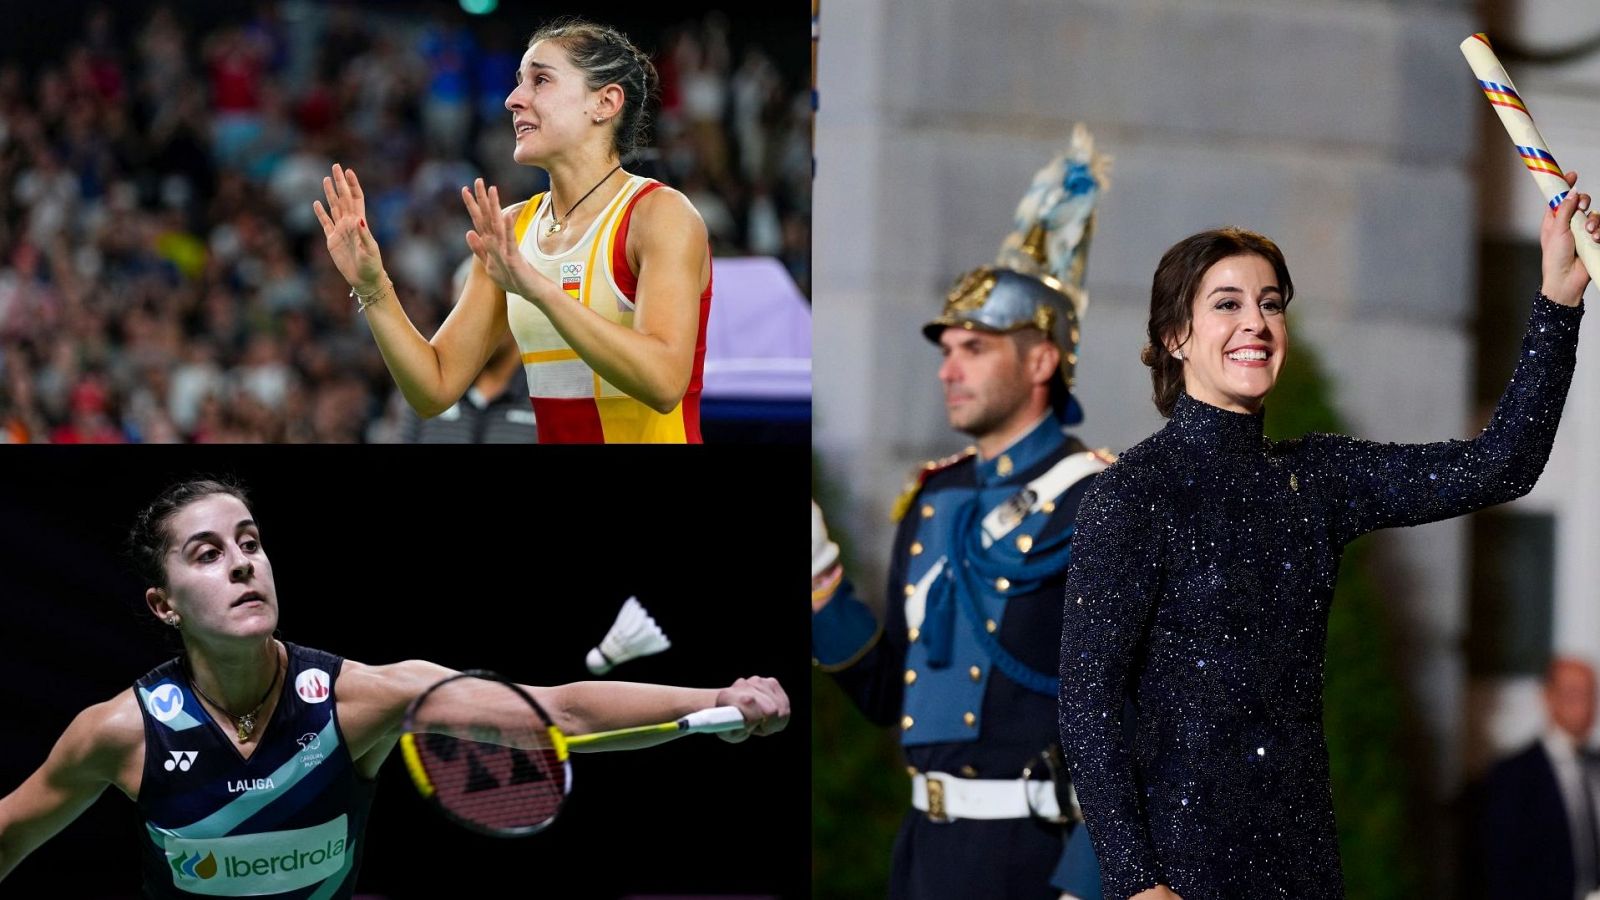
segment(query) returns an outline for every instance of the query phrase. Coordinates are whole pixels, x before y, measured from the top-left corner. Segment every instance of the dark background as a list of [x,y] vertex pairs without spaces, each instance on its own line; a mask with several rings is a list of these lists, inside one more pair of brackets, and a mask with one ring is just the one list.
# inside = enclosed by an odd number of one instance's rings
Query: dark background
[[[526,683],[551,684],[590,678],[582,659],[609,627],[623,600],[635,593],[674,642],[668,652],[619,666],[608,678],[718,687],[753,673],[780,678],[796,710],[809,709],[802,570],[803,516],[779,514],[801,504],[803,448],[766,447],[759,456],[717,448],[390,447],[50,448],[11,450],[0,483],[0,792],[10,792],[40,763],[71,718],[85,706],[110,698],[177,650],[174,637],[142,607],[143,588],[120,550],[135,513],[169,482],[201,473],[228,472],[246,481],[280,596],[280,637],[374,664],[419,657],[457,668],[487,667]],[[395,758],[386,765],[367,836],[358,892],[397,898],[527,896],[560,889],[581,898],[664,893],[805,896],[809,869],[808,717],[802,714],[780,735],[733,746],[706,735],[643,751],[576,756],[573,794],[556,825],[538,836],[509,842],[479,837],[447,823],[419,801]],[[136,809],[111,788],[86,814],[22,863],[0,888],[5,896],[136,896]]]

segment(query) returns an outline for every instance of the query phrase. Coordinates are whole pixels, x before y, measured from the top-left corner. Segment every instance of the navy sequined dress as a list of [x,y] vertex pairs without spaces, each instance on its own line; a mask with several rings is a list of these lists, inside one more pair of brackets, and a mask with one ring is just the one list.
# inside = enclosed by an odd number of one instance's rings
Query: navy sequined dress
[[[1101,474],[1080,507],[1062,629],[1060,720],[1062,744],[1102,869],[1105,898],[1121,900],[1162,882],[1186,900],[1342,898],[1343,889],[1322,723],[1322,697],[1327,617],[1343,546],[1366,531],[1442,520],[1521,496],[1531,489],[1548,457],[1573,369],[1581,311],[1537,296],[1516,371],[1487,428],[1475,440],[1416,445],[1385,444],[1320,434],[1282,442],[1263,438],[1263,416],[1229,412],[1181,395],[1169,423]],[[1124,698],[1131,696],[1135,718],[1131,747],[1123,735]]]

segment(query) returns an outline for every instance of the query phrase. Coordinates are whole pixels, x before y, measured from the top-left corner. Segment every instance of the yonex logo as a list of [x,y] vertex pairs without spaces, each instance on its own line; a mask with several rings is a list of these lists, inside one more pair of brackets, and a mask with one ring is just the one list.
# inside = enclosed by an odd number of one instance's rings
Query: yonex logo
[[208,851],[203,858],[198,852],[182,854],[169,860],[171,866],[180,880],[209,879],[215,876],[218,870],[218,866],[214,854]]
[[164,682],[148,692],[147,708],[152,717],[161,722],[170,722],[183,712],[183,694],[176,684]]
[[197,751],[169,751],[171,758],[164,763],[164,769],[169,772],[176,770],[185,772],[189,770],[197,758]]

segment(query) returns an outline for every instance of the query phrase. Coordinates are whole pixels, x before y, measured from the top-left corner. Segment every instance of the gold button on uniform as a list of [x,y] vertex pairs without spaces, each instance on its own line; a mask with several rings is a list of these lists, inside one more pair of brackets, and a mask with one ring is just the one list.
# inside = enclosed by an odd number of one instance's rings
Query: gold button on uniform
[[1046,501],[1041,504],[1041,510],[1048,514],[1053,513],[1055,509],[1055,505],[1053,501]]
[[1019,551],[1023,553],[1029,552],[1033,545],[1033,538],[1029,535],[1024,534],[1018,537],[1016,541],[1016,545]]
[[913,727],[914,721],[912,717],[906,714],[902,719],[901,724],[903,730],[908,730]]
[[998,626],[995,620],[991,619],[987,619],[985,625],[986,630],[990,633],[996,632]]
[[921,508],[921,514],[923,518],[932,518],[935,511],[933,507],[925,504]]
[[918,628],[913,627],[908,629],[908,639],[911,643],[917,641],[920,633]]
[[995,584],[996,591],[1003,592],[1008,591],[1011,585],[1008,579],[1002,576],[996,579]]
[[997,461],[997,474],[1002,477],[1010,475],[1013,470],[1013,464],[1008,455],[1002,454]]
[[963,721],[969,728],[975,726],[976,717],[974,713],[968,710],[963,716]]
[[972,680],[976,682],[981,680],[981,668],[975,665],[969,668],[969,674]]
[[917,678],[917,672],[912,669],[908,669],[905,671],[904,680],[906,685],[913,685]]
[[914,541],[910,548],[910,553],[913,557],[919,555],[923,552],[924,548],[920,541]]
[[915,594],[916,589],[915,585],[911,583],[907,583],[904,587],[904,595],[909,598]]
[[959,770],[959,774],[963,777],[970,778],[974,778],[978,775],[976,769],[970,765],[962,765]]

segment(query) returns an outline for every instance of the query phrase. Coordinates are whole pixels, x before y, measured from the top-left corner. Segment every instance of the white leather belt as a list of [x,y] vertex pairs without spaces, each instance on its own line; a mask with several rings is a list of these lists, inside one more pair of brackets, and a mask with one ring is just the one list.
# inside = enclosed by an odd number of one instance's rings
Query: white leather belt
[[914,773],[912,784],[912,806],[928,814],[931,820],[941,822],[956,819],[994,820],[1039,817],[1054,819],[1060,816],[1060,807],[1050,780],[996,779],[978,779],[962,778],[942,772]]
[[1094,453],[1086,451],[1069,455],[1059,461],[1042,475],[1029,482],[1021,491],[989,512],[982,521],[982,543],[985,548],[1002,539],[1017,527],[1028,514],[1041,510],[1046,502],[1054,501],[1080,480],[1105,469],[1108,464]]

